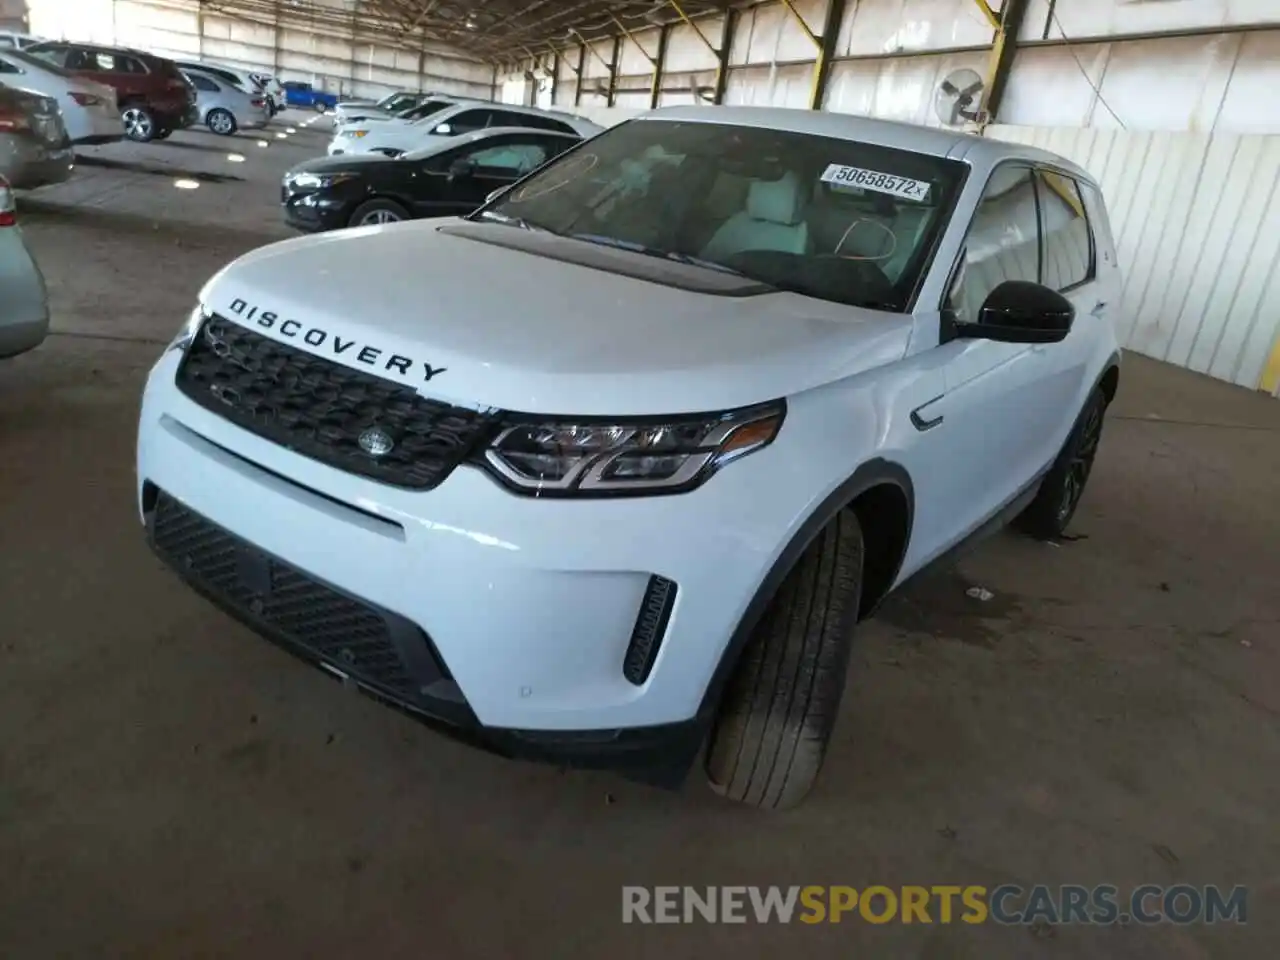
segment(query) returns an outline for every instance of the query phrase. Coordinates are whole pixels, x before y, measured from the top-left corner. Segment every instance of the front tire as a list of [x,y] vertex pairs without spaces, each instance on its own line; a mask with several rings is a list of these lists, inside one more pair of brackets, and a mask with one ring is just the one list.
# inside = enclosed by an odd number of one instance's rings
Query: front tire
[[1038,539],[1051,540],[1061,537],[1076,511],[1091,473],[1101,435],[1106,409],[1109,403],[1108,397],[1100,387],[1096,387],[1090,395],[1058,457],[1044,478],[1034,500],[1015,521],[1015,525],[1024,532]]
[[154,116],[146,107],[134,104],[125,106],[121,111],[121,119],[125,135],[129,139],[136,142],[145,143],[155,139],[158,129]]
[[230,136],[236,133],[237,124],[233,115],[227,110],[219,108],[210,111],[206,119],[206,123],[210,130],[216,134],[224,136]]
[[713,790],[730,799],[767,810],[795,807],[809,792],[819,773],[844,689],[852,636],[861,600],[864,547],[860,524],[852,510],[843,510],[815,539],[782,584],[753,633],[721,701],[706,760],[706,771]]
[[404,207],[392,200],[378,198],[366,202],[357,207],[349,219],[348,226],[354,227],[393,223],[411,219],[411,214]]
[[317,102],[313,105],[317,113],[324,114],[326,111],[326,107],[323,103]]

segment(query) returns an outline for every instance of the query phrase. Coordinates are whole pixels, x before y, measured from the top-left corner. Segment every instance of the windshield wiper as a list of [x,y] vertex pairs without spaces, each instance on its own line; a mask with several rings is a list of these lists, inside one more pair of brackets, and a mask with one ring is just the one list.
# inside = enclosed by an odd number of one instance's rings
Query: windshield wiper
[[474,215],[473,222],[486,219],[532,231],[555,233],[548,228],[531,222],[523,218],[500,213],[493,210],[482,210]]
[[726,273],[769,286],[774,286],[766,281],[760,280],[730,266],[683,253],[655,248],[643,244],[602,235],[578,233],[567,235],[572,239],[613,247],[648,256]]

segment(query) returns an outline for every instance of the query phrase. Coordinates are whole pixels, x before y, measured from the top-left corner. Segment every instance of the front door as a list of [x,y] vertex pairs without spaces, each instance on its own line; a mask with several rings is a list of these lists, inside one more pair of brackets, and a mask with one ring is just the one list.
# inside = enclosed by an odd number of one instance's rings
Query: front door
[[[1031,484],[1053,458],[1064,410],[1072,403],[1070,384],[1063,374],[1063,344],[1012,344],[974,338],[949,340],[937,348],[943,383],[943,394],[917,412],[913,422],[926,436],[920,439],[930,474],[936,472],[936,495],[929,504],[921,503],[920,524],[931,532],[935,554],[956,544],[1001,510],[1011,499]],[[946,305],[948,315],[964,322],[979,322],[981,306],[994,288],[1008,279],[1039,282],[1041,253],[1034,172],[1028,167],[1005,164],[996,169],[983,192]]]

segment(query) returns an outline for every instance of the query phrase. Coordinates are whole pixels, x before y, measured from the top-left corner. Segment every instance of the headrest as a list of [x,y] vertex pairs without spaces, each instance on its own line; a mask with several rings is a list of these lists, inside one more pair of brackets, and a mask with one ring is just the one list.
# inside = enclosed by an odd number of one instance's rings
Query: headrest
[[798,180],[794,173],[788,172],[780,180],[770,181],[755,181],[750,184],[747,201],[747,213],[750,218],[788,226],[798,223],[801,218],[802,197]]

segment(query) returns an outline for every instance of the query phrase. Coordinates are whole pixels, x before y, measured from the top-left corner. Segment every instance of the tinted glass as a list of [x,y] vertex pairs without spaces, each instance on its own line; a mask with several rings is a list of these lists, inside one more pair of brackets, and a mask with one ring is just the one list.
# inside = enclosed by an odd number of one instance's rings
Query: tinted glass
[[932,257],[935,241],[948,218],[966,167],[954,161],[908,151],[808,134],[713,123],[639,120],[613,127],[581,148],[541,169],[516,191],[501,198],[491,209],[538,227],[600,243],[734,271],[769,284],[827,300],[898,311],[906,309]]
[[216,92],[220,89],[213,81],[205,77],[195,73],[191,73],[186,76],[194,86],[199,90],[210,92]]
[[489,124],[490,115],[493,111],[483,110],[465,110],[440,122],[448,125],[448,131],[441,130],[438,132],[453,135],[465,133],[484,128]]
[[446,101],[428,101],[397,115],[402,119],[409,120],[415,120],[432,115],[444,109],[452,104]]
[[982,305],[991,291],[1005,280],[1023,280],[1038,282],[1040,257],[1037,200],[1032,171],[1027,167],[1005,164],[996,169],[987,184],[967,236],[964,257],[950,295],[950,306],[959,320],[976,323]]
[[4,58],[0,58],[0,74],[18,74],[22,72],[18,67],[11,64]]
[[473,150],[468,154],[463,154],[477,164],[480,173],[515,178],[531,172],[547,160],[547,150],[542,146],[535,143],[524,142],[480,147]]
[[1041,218],[1043,283],[1056,291],[1068,290],[1094,277],[1094,251],[1083,200],[1074,179],[1049,171],[1039,171],[1037,175]]

